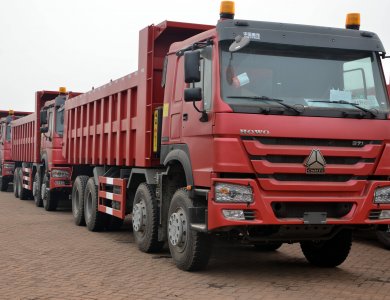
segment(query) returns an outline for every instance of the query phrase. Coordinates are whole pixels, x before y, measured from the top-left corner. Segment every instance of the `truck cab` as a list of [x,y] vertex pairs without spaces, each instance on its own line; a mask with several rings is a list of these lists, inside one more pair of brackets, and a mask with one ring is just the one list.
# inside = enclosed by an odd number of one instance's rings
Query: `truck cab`
[[[175,211],[168,215],[168,241],[174,257],[186,242],[184,223],[190,219],[194,230],[209,232],[234,232],[256,246],[277,246],[284,242],[301,242],[303,252],[308,260],[316,265],[333,266],[341,263],[349,253],[351,238],[350,229],[356,226],[388,226],[390,218],[390,183],[388,176],[390,169],[389,101],[381,61],[386,51],[376,33],[358,30],[359,26],[351,20],[346,29],[242,20],[236,20],[230,16],[221,18],[216,27],[184,41],[173,44],[167,56],[162,134],[161,161],[163,165],[181,165],[183,183],[194,199],[205,197],[204,205],[197,200],[188,207],[183,207],[184,199],[174,205]],[[196,206],[196,213],[191,212],[191,206]],[[190,211],[184,221],[183,212]],[[328,248],[336,249],[326,254]]]
[[11,160],[10,153],[11,131],[10,122],[12,118],[12,115],[5,111],[1,111],[0,114],[0,190],[5,192],[8,188],[8,183],[12,181],[14,168],[14,164]]
[[81,93],[68,93],[64,87],[60,87],[59,92],[47,92],[40,96],[42,100],[46,97],[51,97],[44,104],[39,111],[40,137],[40,162],[36,164],[36,170],[34,182],[33,195],[40,207],[42,205],[48,210],[55,210],[58,203],[58,199],[68,197],[72,186],[72,168],[67,162],[62,152],[64,129],[64,111],[65,101],[69,98],[79,95]]

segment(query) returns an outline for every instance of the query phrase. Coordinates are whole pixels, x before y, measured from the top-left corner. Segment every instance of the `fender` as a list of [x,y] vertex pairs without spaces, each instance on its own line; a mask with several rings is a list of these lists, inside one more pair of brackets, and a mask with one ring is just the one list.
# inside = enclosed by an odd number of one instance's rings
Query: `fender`
[[190,157],[188,147],[186,144],[177,144],[173,145],[161,145],[161,161],[164,166],[168,166],[171,161],[179,161],[183,167],[185,172],[187,185],[194,185],[193,175]]

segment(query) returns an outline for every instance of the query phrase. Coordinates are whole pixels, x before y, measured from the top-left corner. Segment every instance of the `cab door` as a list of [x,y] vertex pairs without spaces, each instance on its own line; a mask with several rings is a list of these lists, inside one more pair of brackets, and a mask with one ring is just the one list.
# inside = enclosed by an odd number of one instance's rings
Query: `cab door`
[[[213,123],[212,102],[213,86],[212,88],[213,74],[218,74],[213,71],[213,47],[210,45],[200,50],[200,54],[201,58],[200,62],[201,82],[195,83],[195,87],[200,87],[202,90],[202,100],[194,103],[200,111],[205,111],[207,115],[207,120],[203,119],[201,121],[202,114],[195,109],[193,102],[183,102],[182,117],[182,141],[187,144],[190,151],[194,180],[196,185],[205,186],[209,186],[212,167],[213,153],[213,144],[212,129]],[[190,87],[191,84],[183,84],[182,96],[184,93],[184,88]],[[182,66],[183,75],[180,81],[184,83],[184,66]]]

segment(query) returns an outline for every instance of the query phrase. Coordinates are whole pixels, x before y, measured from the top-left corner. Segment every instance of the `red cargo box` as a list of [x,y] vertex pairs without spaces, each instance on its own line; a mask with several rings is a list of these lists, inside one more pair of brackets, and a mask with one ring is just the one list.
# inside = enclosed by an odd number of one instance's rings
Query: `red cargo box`
[[176,41],[182,40],[214,27],[212,26],[165,21],[157,26],[152,25],[140,31],[139,42],[139,60],[138,71],[116,80],[96,89],[67,101],[65,105],[65,124],[63,153],[70,164],[82,164],[148,167],[159,165],[159,159],[152,153],[152,128],[153,122],[152,118],[154,109],[163,103],[163,90],[161,82],[164,58],[171,44]]

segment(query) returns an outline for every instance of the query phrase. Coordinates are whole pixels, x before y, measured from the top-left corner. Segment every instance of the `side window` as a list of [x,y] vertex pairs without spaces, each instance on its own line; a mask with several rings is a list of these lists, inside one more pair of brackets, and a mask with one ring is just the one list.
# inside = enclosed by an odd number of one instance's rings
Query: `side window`
[[212,48],[211,46],[207,46],[201,50],[201,60],[200,65],[201,77],[201,81],[197,83],[195,83],[195,87],[199,87],[202,88],[204,109],[206,110],[210,110],[211,109],[212,91]]

